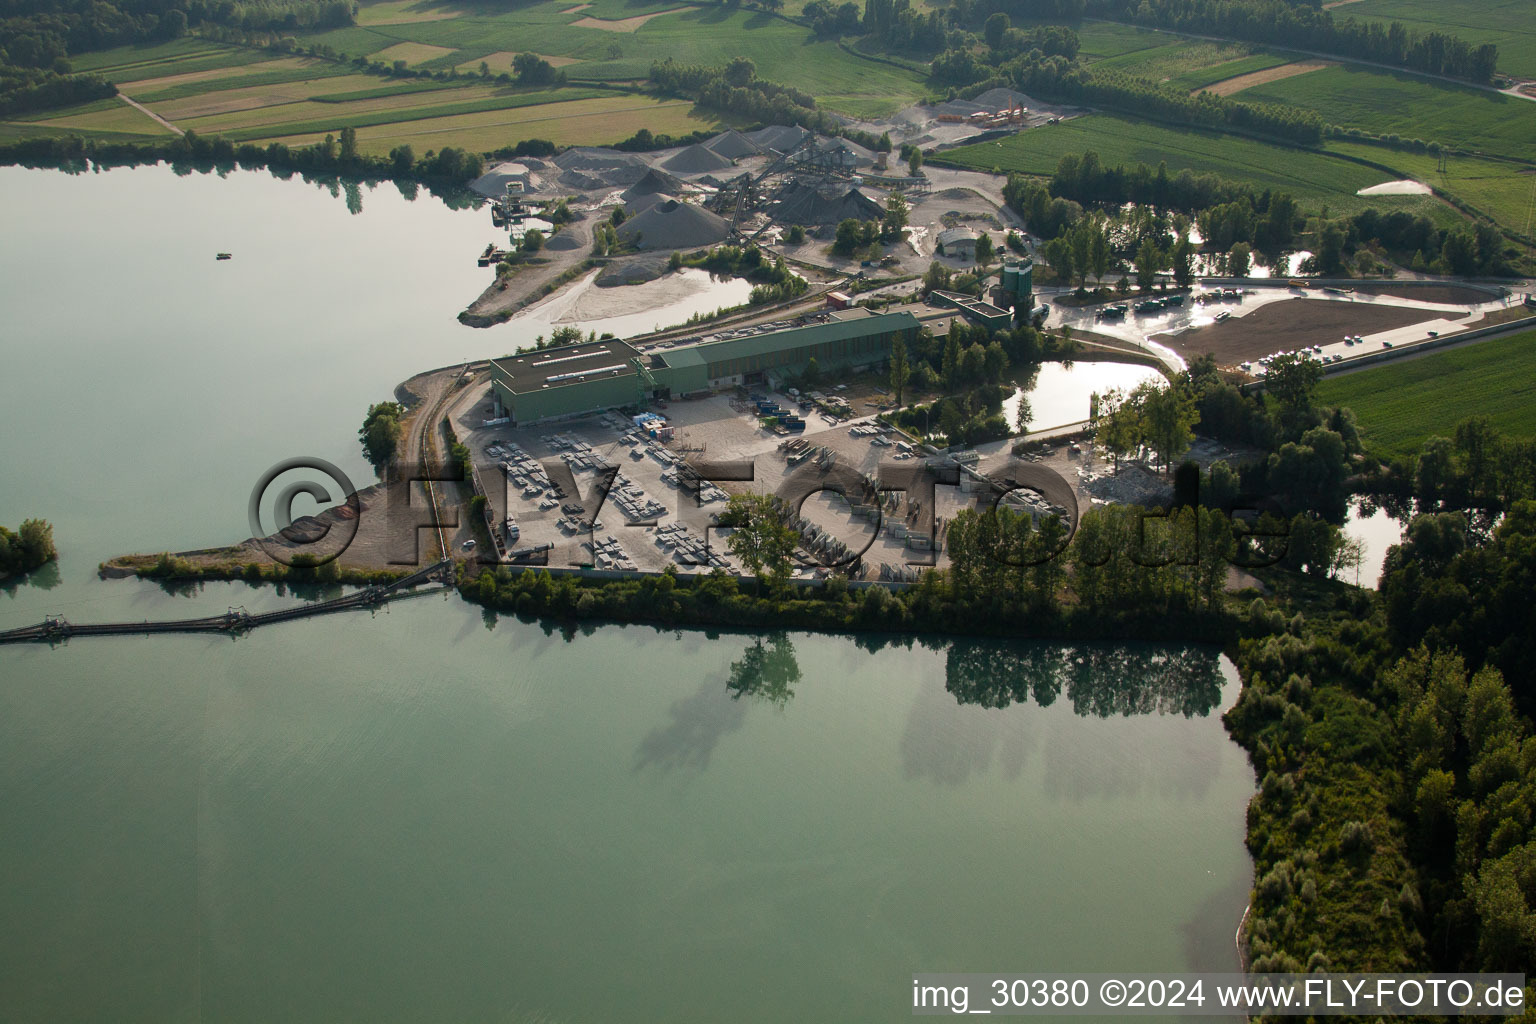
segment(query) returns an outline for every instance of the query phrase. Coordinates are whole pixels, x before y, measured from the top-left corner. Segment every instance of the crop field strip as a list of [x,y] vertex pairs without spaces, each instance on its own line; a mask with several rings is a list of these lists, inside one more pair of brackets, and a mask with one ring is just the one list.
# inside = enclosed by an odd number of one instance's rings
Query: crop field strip
[[1499,47],[1499,71],[1523,77],[1536,78],[1536,25],[1529,0],[1363,0],[1358,0],[1336,10],[1335,15],[1388,24],[1395,20],[1418,32],[1441,31],[1460,37],[1475,45],[1493,43]]
[[46,126],[53,129],[56,135],[62,129],[80,131],[107,132],[136,136],[161,136],[172,134],[164,126],[131,105],[118,101],[114,101],[115,106],[103,109],[93,109],[84,113],[73,113],[47,121],[33,122],[39,126]]
[[1095,150],[1106,165],[1167,162],[1171,175],[1187,168],[1197,174],[1212,173],[1233,181],[1246,181],[1258,190],[1269,188],[1286,191],[1306,207],[1314,210],[1325,204],[1334,212],[1352,212],[1370,206],[1389,211],[1402,210],[1439,217],[1443,224],[1460,216],[1444,204],[1426,196],[1389,196],[1359,197],[1357,191],[1384,181],[1383,173],[1321,152],[1295,149],[1210,131],[1172,128],[1108,114],[1095,114],[1032,130],[995,142],[986,142],[949,151],[942,155],[980,170],[1000,169],[1038,176],[1050,176],[1062,156]]
[[[148,80],[144,83],[130,83],[120,88],[120,92],[150,107],[185,99],[238,90],[254,89],[305,82],[318,82],[329,78],[350,77],[356,75],[352,69],[328,61],[310,60],[297,67],[291,67],[184,82],[163,87],[150,84],[162,80]],[[230,68],[230,72],[238,72],[240,68]]]
[[1458,422],[1472,416],[1487,415],[1497,428],[1514,437],[1536,438],[1536,330],[1514,336],[1482,342],[1325,379],[1317,391],[1321,404],[1348,407],[1355,412],[1367,450],[1382,457],[1407,457],[1417,452],[1429,436],[1450,436]]
[[1113,22],[1086,21],[1077,27],[1080,43],[1080,55],[1092,59],[1105,59],[1165,45],[1178,37],[1150,29],[1136,27]]
[[1379,135],[1392,134],[1527,160],[1536,160],[1536,103],[1472,87],[1430,81],[1408,74],[1354,66],[1337,65],[1312,73],[1270,83],[1235,94],[1238,100],[1279,103],[1316,110],[1330,123]]
[[[397,120],[358,129],[358,146],[364,153],[383,154],[401,143],[409,143],[419,151],[454,146],[482,152],[506,146],[528,137],[546,138],[558,145],[602,145],[624,140],[640,127],[676,135],[726,127],[730,122],[698,115],[689,101],[606,94],[600,98],[525,107],[520,110],[503,108],[476,113],[403,122]],[[322,139],[324,132],[320,130],[270,139],[292,146],[311,144]]]
[[[679,6],[674,0],[653,4],[602,3],[571,15],[569,4],[545,3],[495,16],[472,15],[459,19],[397,25],[382,29],[352,27],[319,34],[312,39],[350,54],[373,54],[408,40],[453,50],[452,54],[424,63],[428,68],[473,67],[495,53],[534,52],[581,62],[567,71],[573,78],[606,81],[643,80],[653,61],[670,57],[680,63],[722,64],[739,55],[753,60],[761,77],[786,83],[817,95],[829,109],[864,116],[887,115],[920,99],[926,92],[925,74],[852,55],[830,40],[815,40],[807,28],[754,12],[713,7],[666,14]],[[613,19],[663,11],[631,34],[573,26],[584,15]]]
[[[1252,59],[1254,48],[1247,44],[1227,43],[1166,37],[1173,40],[1164,44],[1094,61],[1095,67],[1112,69],[1156,82],[1165,82],[1186,74],[1197,74],[1211,68],[1224,66],[1240,60]],[[1277,58],[1274,63],[1284,63]]]
[[1269,54],[1255,54],[1175,75],[1166,82],[1169,86],[1194,92],[1211,85],[1289,63],[1290,58]]
[[[314,134],[318,137],[349,127],[360,130],[392,125],[406,126],[425,121],[440,120],[450,121],[466,115],[521,111],[544,107],[554,108],[595,99],[634,100],[632,96],[616,96],[609,91],[575,89],[525,94],[518,97],[495,96],[432,105],[366,109],[317,109],[308,103],[280,109],[258,121],[236,126],[211,123],[207,120],[187,122],[187,126],[203,133],[219,132],[236,141],[264,140],[284,136]],[[530,120],[525,114],[512,117],[513,121]]]

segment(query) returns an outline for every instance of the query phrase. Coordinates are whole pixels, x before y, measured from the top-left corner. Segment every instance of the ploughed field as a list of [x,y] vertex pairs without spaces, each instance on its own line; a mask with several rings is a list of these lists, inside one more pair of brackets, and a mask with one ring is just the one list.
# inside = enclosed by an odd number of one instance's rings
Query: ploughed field
[[1250,362],[1276,352],[1337,343],[1346,335],[1367,335],[1424,322],[1443,315],[1420,309],[1329,300],[1295,298],[1268,303],[1246,314],[1173,335],[1158,336],[1156,340],[1188,358],[1210,353],[1227,366]]

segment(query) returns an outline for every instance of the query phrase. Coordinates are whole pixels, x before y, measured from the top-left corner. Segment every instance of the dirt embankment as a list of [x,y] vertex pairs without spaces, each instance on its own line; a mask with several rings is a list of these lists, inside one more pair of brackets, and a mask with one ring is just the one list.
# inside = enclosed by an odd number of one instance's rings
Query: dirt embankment
[[547,288],[567,273],[585,262],[590,254],[592,238],[591,225],[584,220],[577,220],[563,227],[559,233],[577,244],[566,247],[545,247],[541,255],[544,262],[525,265],[507,278],[495,278],[475,301],[459,315],[460,322],[473,327],[489,327],[509,319],[512,314],[543,297]]
[[1384,305],[1297,298],[1270,303],[1248,314],[1174,335],[1159,335],[1153,338],[1188,359],[1212,352],[1220,364],[1229,365],[1255,360],[1271,353],[1339,342],[1346,334],[1370,334],[1404,327],[1442,316],[1429,311]]

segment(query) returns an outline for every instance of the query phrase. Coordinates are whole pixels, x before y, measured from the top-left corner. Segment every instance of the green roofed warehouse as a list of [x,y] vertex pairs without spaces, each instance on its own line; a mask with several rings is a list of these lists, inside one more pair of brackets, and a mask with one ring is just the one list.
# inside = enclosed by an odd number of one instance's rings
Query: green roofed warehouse
[[492,361],[493,393],[499,413],[520,424],[642,404],[654,398],[692,395],[730,386],[765,384],[803,370],[813,357],[824,371],[869,367],[884,363],[897,336],[912,342],[920,325],[916,317],[907,311],[875,313],[863,307],[819,313],[795,323],[742,328],[644,352],[622,341],[609,340],[523,353]]

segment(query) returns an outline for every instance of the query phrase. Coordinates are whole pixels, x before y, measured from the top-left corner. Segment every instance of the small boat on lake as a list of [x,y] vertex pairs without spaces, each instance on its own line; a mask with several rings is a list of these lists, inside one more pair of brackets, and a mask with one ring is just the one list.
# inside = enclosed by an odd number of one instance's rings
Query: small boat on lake
[[232,256],[232,253],[222,252],[216,254],[216,260],[221,261],[231,260]]

